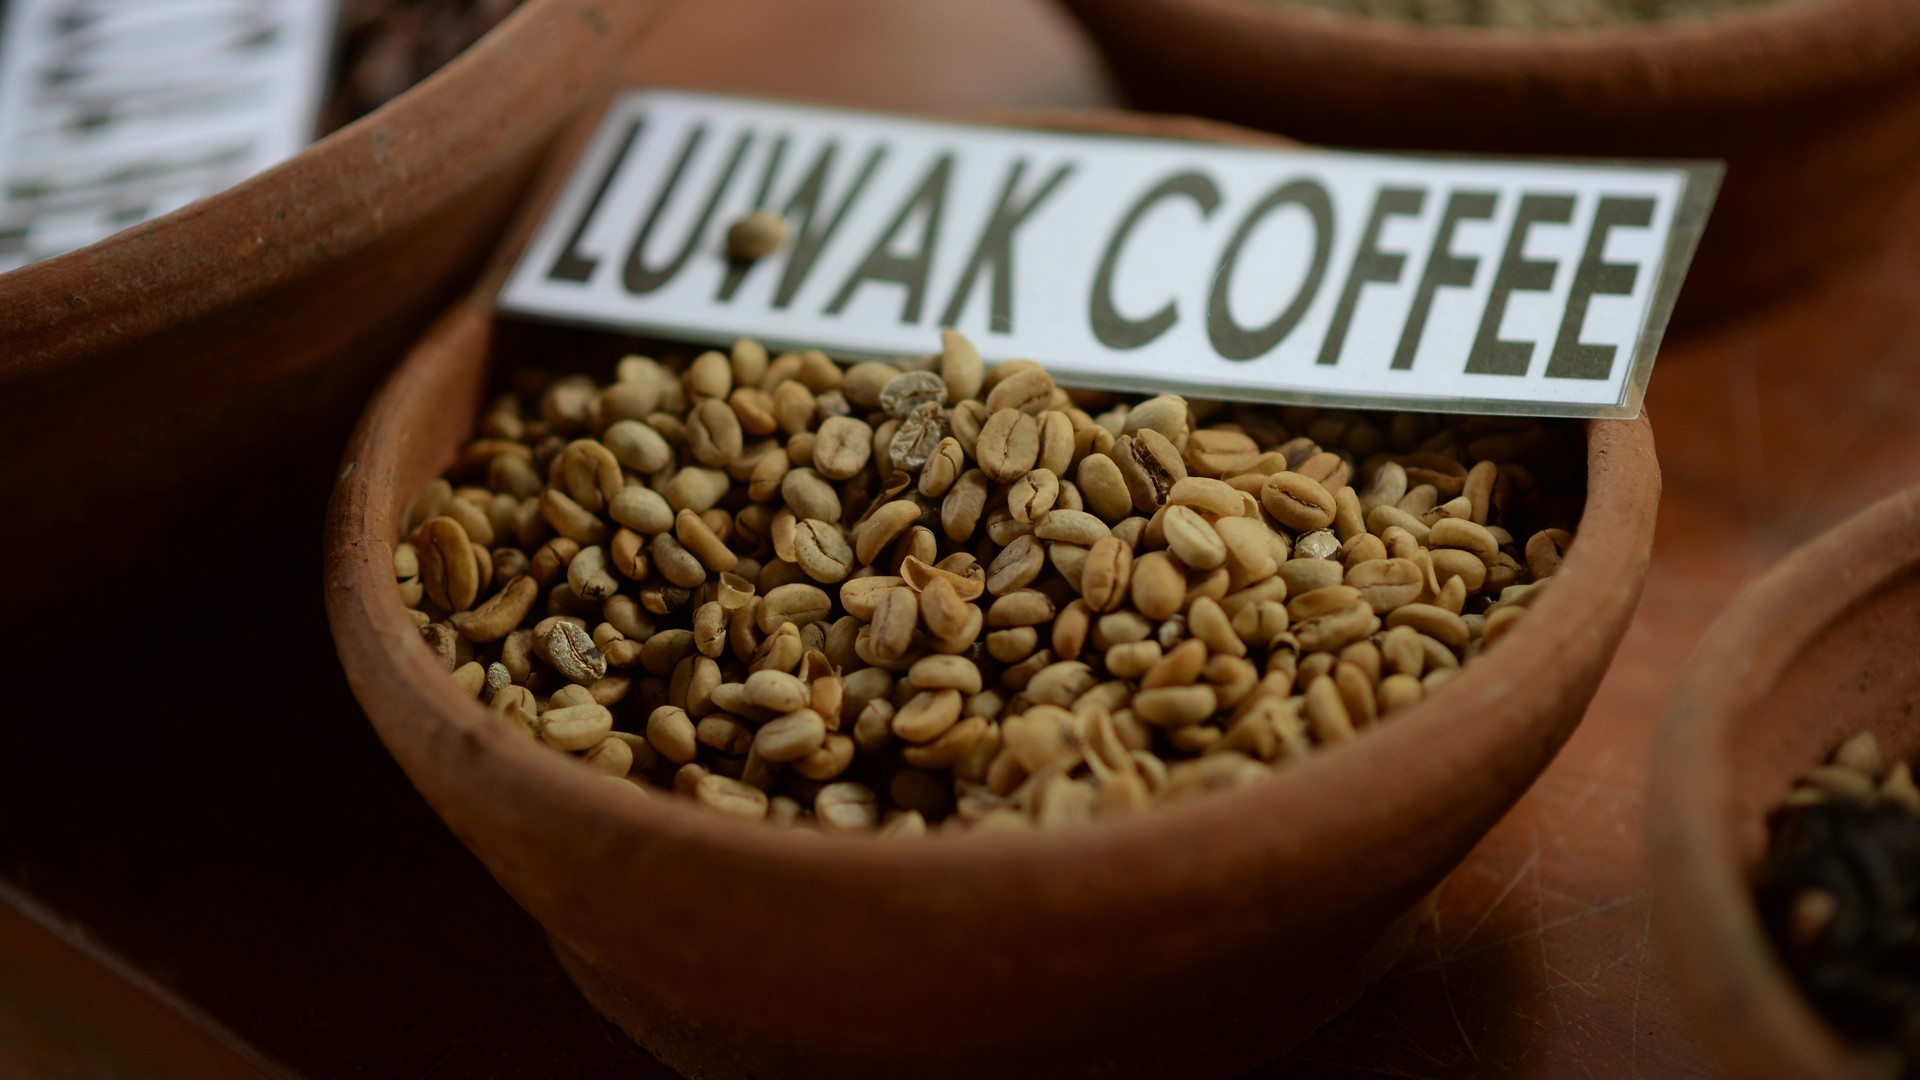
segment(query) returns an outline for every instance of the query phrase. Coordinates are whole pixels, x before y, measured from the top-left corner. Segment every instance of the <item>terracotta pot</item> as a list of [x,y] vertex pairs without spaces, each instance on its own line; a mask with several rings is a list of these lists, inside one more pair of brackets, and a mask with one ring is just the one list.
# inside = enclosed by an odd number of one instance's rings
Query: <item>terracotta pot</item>
[[[721,819],[670,798],[639,799],[501,728],[436,667],[393,589],[390,555],[407,498],[448,464],[471,429],[497,355],[510,360],[481,294],[445,316],[375,398],[347,450],[326,533],[327,606],[345,672],[380,736],[429,802],[551,936],[562,961],[593,1003],[668,1064],[690,1076],[1231,1076],[1284,1052],[1350,1003],[1404,951],[1421,902],[1529,785],[1576,726],[1635,608],[1648,560],[1660,480],[1647,422],[1595,422],[1588,427],[1589,492],[1582,531],[1559,582],[1530,617],[1536,632],[1508,637],[1496,654],[1401,719],[1266,782],[1106,826],[1029,835],[937,837],[904,844],[830,835],[806,839]],[[1086,125],[1151,134],[1201,131],[1184,123],[1107,117]]]
[[1795,779],[1855,732],[1872,730],[1888,754],[1911,759],[1920,749],[1920,537],[1920,487],[1884,500],[1798,550],[1753,585],[1722,614],[1689,663],[1656,742],[1648,818],[1656,890],[1654,912],[1662,954],[1696,1027],[1731,1076],[1786,1079],[1882,1076],[1803,999],[1765,934],[1749,886],[1767,851],[1766,815],[1784,800]]
[[[43,570],[22,584],[28,593],[74,590],[109,567],[140,566],[143,585],[166,595],[174,575],[152,575],[153,564],[207,558],[203,552],[159,553],[171,539],[188,538],[209,520],[246,520],[257,536],[283,524],[305,529],[318,513],[337,443],[378,378],[444,307],[466,290],[563,124],[594,99],[658,9],[654,0],[531,0],[456,60],[389,104],[260,176],[94,245],[0,276],[0,494],[9,527],[0,531],[0,560]],[[229,571],[274,550],[270,544],[224,545]]]
[[1531,33],[1464,28],[1425,28],[1298,7],[1281,0],[1061,0],[1092,33],[1125,93],[1140,107],[1195,113],[1282,131],[1312,143],[1368,148],[1598,156],[1713,158],[1728,162],[1726,181],[1681,301],[1678,318],[1697,321],[1758,302],[1872,245],[1896,201],[1913,188],[1920,159],[1920,7],[1907,0],[1788,0],[1717,17],[1582,33]]

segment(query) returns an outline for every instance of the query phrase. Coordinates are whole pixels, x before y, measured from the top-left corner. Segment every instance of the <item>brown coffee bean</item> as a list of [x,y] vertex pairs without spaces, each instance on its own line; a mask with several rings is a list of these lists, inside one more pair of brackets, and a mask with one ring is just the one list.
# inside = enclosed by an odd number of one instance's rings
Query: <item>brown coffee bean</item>
[[[1032,470],[1015,481],[1008,493],[1007,507],[1015,520],[1026,522],[1038,521],[1051,510],[1060,494],[1060,485],[1057,477],[1051,471],[1042,468]],[[1106,531],[1102,525],[1102,534]]]
[[661,533],[654,537],[649,547],[649,556],[652,566],[671,583],[682,588],[693,588],[705,582],[708,574],[707,568],[670,533]]
[[926,404],[944,407],[950,403],[945,383],[937,373],[921,370],[901,373],[896,371],[879,390],[874,404],[895,419],[903,419]]
[[986,590],[996,596],[1018,589],[1024,588],[1033,582],[1044,568],[1046,554],[1042,544],[1030,535],[1023,535],[1016,538],[997,555],[987,569]]
[[609,534],[609,529],[597,516],[557,489],[549,488],[540,496],[540,515],[557,533],[583,546],[604,544]]
[[811,708],[803,708],[779,717],[762,726],[753,738],[753,752],[765,761],[777,763],[793,762],[806,757],[823,746],[827,733],[823,718]]
[[843,774],[852,763],[856,755],[856,743],[851,736],[830,732],[816,750],[792,763],[791,768],[797,774],[809,780],[828,781]]
[[1009,592],[997,598],[990,607],[985,618],[987,627],[999,629],[1021,626],[1036,626],[1050,621],[1055,615],[1055,604],[1045,593],[1030,589],[1021,589]]
[[1303,710],[1314,737],[1323,744],[1332,745],[1351,741],[1355,736],[1353,721],[1334,679],[1327,675],[1320,675],[1308,686]]
[[1527,542],[1525,550],[1527,572],[1537,580],[1544,580],[1556,574],[1573,539],[1572,535],[1560,529],[1547,529],[1534,534]]
[[1189,404],[1178,395],[1164,394],[1140,402],[1129,410],[1122,428],[1123,434],[1136,435],[1141,429],[1152,429],[1164,437],[1178,449],[1185,449],[1189,433]]
[[539,596],[538,584],[531,578],[523,576],[514,579],[501,591],[471,612],[455,612],[450,620],[458,632],[469,641],[478,643],[498,641],[521,624]]
[[941,332],[942,348],[939,360],[939,372],[950,401],[957,402],[977,397],[984,381],[984,367],[977,349],[964,336],[953,330],[947,329]]
[[873,430],[863,421],[850,417],[837,416],[828,418],[820,426],[813,450],[812,466],[820,476],[830,480],[846,480],[856,475],[867,463],[872,452]]
[[1246,656],[1247,644],[1234,631],[1231,621],[1217,602],[1204,597],[1194,601],[1188,612],[1188,625],[1195,636],[1204,642],[1216,654],[1234,657]]
[[971,541],[985,508],[989,485],[986,475],[980,469],[969,469],[962,474],[943,499],[940,513],[943,532],[949,540],[960,542]]
[[1408,674],[1393,674],[1382,679],[1376,692],[1377,705],[1382,716],[1389,715],[1418,703],[1423,698],[1423,687],[1418,678]]
[[1132,498],[1121,470],[1112,457],[1101,453],[1089,454],[1080,462],[1076,475],[1076,483],[1085,500],[1087,510],[1108,523],[1117,522],[1132,511]]
[[1164,435],[1150,428],[1145,428],[1116,441],[1112,456],[1118,466],[1135,509],[1144,514],[1150,514],[1166,502],[1173,486],[1186,477],[1185,465],[1178,451]]
[[1436,548],[1429,552],[1436,578],[1444,585],[1451,580],[1459,579],[1467,594],[1478,592],[1486,582],[1488,571],[1486,565],[1470,551],[1450,548]]
[[883,504],[854,530],[854,551],[861,563],[870,565],[892,544],[920,520],[921,508],[917,503],[903,499]]
[[472,542],[459,522],[451,517],[442,515],[429,518],[415,534],[414,545],[418,553],[421,581],[425,594],[435,604],[447,610],[463,610],[473,605],[479,591],[479,569]]
[[1175,483],[1169,492],[1168,500],[1170,504],[1183,506],[1222,517],[1237,517],[1242,507],[1242,493],[1225,482],[1207,477],[1190,476]]
[[1325,529],[1333,520],[1336,509],[1335,499],[1318,481],[1296,472],[1281,472],[1268,477],[1262,486],[1260,497],[1263,507],[1281,524],[1298,532]]
[[1032,626],[1026,626],[1000,630],[989,633],[985,642],[988,654],[994,659],[1007,664],[1017,664],[1032,657],[1039,646],[1039,633]]
[[1034,521],[1033,534],[1040,540],[1061,542],[1089,548],[1112,533],[1097,516],[1081,511],[1060,509],[1049,511]]
[[763,597],[756,611],[756,624],[762,633],[772,634],[783,626],[790,625],[800,627],[825,620],[831,614],[832,604],[825,591],[808,584],[791,583],[775,587]]
[[[683,508],[676,516],[674,535],[680,546],[697,559],[705,571],[717,573],[733,570],[738,562],[738,558],[703,517]],[[677,584],[684,584],[672,577],[672,568],[663,566],[663,572]],[[659,545],[656,539],[655,551]]]
[[395,576],[403,602],[409,608],[418,607],[424,595],[424,587],[420,579],[420,565],[418,549],[410,542],[402,542],[394,549],[393,562]]
[[1012,410],[1029,414],[1038,414],[1048,409],[1053,397],[1054,381],[1046,371],[1036,365],[1016,369],[1014,365],[1008,363],[995,370],[996,381],[987,395],[985,405],[990,415],[1001,411]]
[[781,497],[798,518],[834,522],[840,521],[842,509],[841,499],[831,485],[810,467],[787,471],[781,482]]
[[976,444],[974,455],[986,477],[994,482],[1009,483],[1021,477],[1036,465],[1039,447],[1039,432],[1033,417],[1025,412],[1009,408],[990,413]]
[[977,664],[961,657],[936,655],[923,658],[910,668],[908,677],[914,685],[925,690],[951,689],[969,696],[980,692],[983,684],[982,676]]
[[[1126,599],[1134,582],[1134,560],[1131,550],[1117,538],[1109,536],[1097,541],[1089,551],[1081,575],[1081,594],[1090,610],[1102,613],[1116,611]],[[1178,586],[1184,593],[1184,581]],[[1165,606],[1165,600],[1161,598],[1161,606]]]
[[884,406],[882,393],[886,386],[901,375],[900,369],[889,363],[869,361],[854,364],[845,371],[841,390],[847,401],[862,410],[870,410]]
[[816,819],[825,831],[841,833],[866,832],[875,828],[880,819],[880,803],[878,795],[865,785],[852,782],[840,782],[824,786],[815,797],[814,806]]
[[958,441],[949,436],[942,439],[928,458],[920,474],[917,489],[921,495],[931,498],[939,498],[948,492],[966,469],[964,452]]
[[1459,615],[1442,607],[1421,603],[1413,603],[1397,607],[1387,618],[1388,627],[1411,627],[1422,635],[1456,651],[1465,648],[1470,640],[1469,631]]
[[1389,530],[1397,528],[1405,532],[1414,544],[1423,546],[1429,542],[1430,528],[1415,516],[1397,507],[1382,505],[1369,510],[1367,522],[1369,530],[1385,539],[1390,555],[1400,557],[1392,537],[1388,536]]
[[620,462],[608,447],[592,439],[580,439],[566,445],[559,459],[559,470],[569,496],[582,507],[596,513],[605,508],[607,501],[624,489],[625,484]]
[[543,741],[560,749],[576,751],[591,748],[607,737],[612,728],[612,713],[603,706],[589,701],[581,704],[549,709],[539,717],[539,734]]
[[1183,564],[1194,570],[1211,570],[1224,564],[1227,556],[1225,544],[1213,527],[1192,508],[1181,505],[1169,505],[1163,509],[1163,530],[1168,547]]
[[732,390],[732,367],[730,359],[725,355],[713,349],[700,354],[688,368],[682,380],[686,393],[695,398],[723,398]]
[[909,743],[927,743],[937,738],[958,722],[961,714],[962,694],[956,689],[932,689],[919,692],[897,711],[892,721],[892,730],[895,735]]
[[926,774],[929,782],[927,795],[938,794],[938,799],[928,798],[919,794],[903,794],[896,792],[900,777],[912,771],[952,769],[971,753],[989,730],[989,723],[984,717],[963,718],[929,743],[905,747],[901,754],[903,761],[916,768],[895,774],[895,801],[903,805],[916,806],[936,814],[950,800],[951,781]]
[[912,647],[913,635],[918,623],[918,599],[912,591],[902,586],[895,586],[881,594],[871,621],[872,647],[876,655],[885,660],[897,660],[905,656]]
[[1187,586],[1185,574],[1167,552],[1149,552],[1134,561],[1128,587],[1135,608],[1148,618],[1158,620],[1167,619],[1178,613],[1184,604]]
[[1206,686],[1186,685],[1182,686],[1163,686],[1142,690],[1135,695],[1133,703],[1133,714],[1147,723],[1162,727],[1178,727],[1199,723],[1211,717],[1217,708],[1217,700],[1213,688]]
[[796,523],[794,535],[795,560],[808,577],[818,582],[829,584],[843,581],[854,565],[854,552],[837,526],[811,519]]

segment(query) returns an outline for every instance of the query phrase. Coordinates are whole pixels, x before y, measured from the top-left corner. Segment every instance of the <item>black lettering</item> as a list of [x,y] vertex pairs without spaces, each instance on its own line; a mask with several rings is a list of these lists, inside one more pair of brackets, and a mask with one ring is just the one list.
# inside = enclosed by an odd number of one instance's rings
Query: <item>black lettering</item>
[[1501,340],[1498,335],[1509,297],[1514,290],[1549,291],[1558,264],[1552,261],[1525,259],[1524,252],[1527,235],[1533,225],[1541,222],[1563,224],[1571,220],[1575,198],[1562,195],[1525,195],[1521,200],[1465,370],[1470,373],[1525,376],[1534,347],[1534,342]]
[[1637,280],[1639,265],[1630,263],[1609,263],[1604,261],[1606,237],[1614,227],[1650,227],[1655,201],[1644,197],[1603,197],[1599,203],[1589,239],[1572,283],[1570,297],[1545,373],[1546,377],[1603,380],[1609,377],[1617,350],[1616,346],[1593,346],[1579,341],[1593,294],[1630,295]]
[[1204,172],[1188,171],[1171,176],[1143,194],[1123,216],[1116,227],[1100,261],[1090,295],[1089,316],[1090,327],[1096,339],[1108,348],[1122,350],[1138,348],[1159,337],[1177,322],[1177,304],[1171,300],[1155,313],[1142,319],[1129,319],[1119,313],[1113,302],[1112,286],[1120,254],[1137,224],[1159,201],[1176,196],[1189,197],[1200,207],[1202,219],[1208,218],[1222,199],[1217,186]]
[[1451,249],[1456,228],[1462,220],[1486,220],[1492,218],[1496,204],[1496,194],[1486,192],[1455,192],[1444,209],[1425,269],[1416,289],[1416,294],[1391,365],[1397,371],[1412,367],[1439,287],[1470,287],[1479,264],[1478,258],[1458,256]]
[[[826,314],[837,315],[844,309],[860,286],[869,281],[899,284],[906,287],[901,316],[902,324],[913,324],[919,319],[944,209],[944,200],[953,162],[952,154],[942,154],[906,201],[902,205],[859,266],[850,276],[825,310]],[[890,249],[897,234],[916,214],[923,214],[924,218],[918,244],[910,255],[895,255]]]
[[1014,201],[1015,192],[1028,163],[1023,159],[1015,162],[1001,191],[992,213],[940,319],[942,326],[954,326],[962,313],[981,271],[991,269],[992,293],[988,325],[990,330],[1001,333],[1012,333],[1012,244],[1014,232],[1073,171],[1073,164],[1063,165],[1042,183],[1037,191],[1023,203]]
[[590,199],[583,209],[560,255],[555,261],[548,275],[550,280],[582,283],[587,282],[598,265],[598,260],[582,254],[578,247],[644,126],[643,117],[634,120],[627,130]]
[[[1209,302],[1207,325],[1210,342],[1218,355],[1228,360],[1247,361],[1270,352],[1293,330],[1317,295],[1330,259],[1334,228],[1333,211],[1329,193],[1319,181],[1295,180],[1274,189],[1250,210],[1228,243],[1217,266]],[[1234,321],[1230,308],[1231,283],[1240,253],[1251,233],[1267,215],[1289,205],[1297,205],[1307,212],[1313,223],[1315,239],[1312,259],[1305,279],[1286,309],[1264,327],[1244,328]]]
[[1378,246],[1381,233],[1389,216],[1413,216],[1420,212],[1424,204],[1424,189],[1382,188],[1378,193],[1348,276],[1322,344],[1317,364],[1332,365],[1338,362],[1362,289],[1366,283],[1397,283],[1404,271],[1405,254],[1384,252]]
[[653,267],[646,264],[645,248],[665,209],[706,133],[703,123],[693,130],[629,252],[623,275],[624,288],[632,294],[641,295],[658,290],[674,277],[689,259],[708,227],[755,135],[750,131],[741,133],[721,174],[716,181],[696,223],[690,228],[676,255],[665,266]]

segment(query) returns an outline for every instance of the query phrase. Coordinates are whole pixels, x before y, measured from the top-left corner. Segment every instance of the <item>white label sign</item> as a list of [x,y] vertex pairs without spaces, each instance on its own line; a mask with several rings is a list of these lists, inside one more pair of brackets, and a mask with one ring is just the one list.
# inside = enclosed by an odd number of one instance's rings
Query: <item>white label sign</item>
[[311,140],[325,86],[338,0],[8,0],[0,54],[0,272],[77,248],[231,186],[297,152]]
[[[939,326],[966,332],[989,360],[1029,356],[1069,384],[1114,389],[1191,391],[1228,399],[1567,416],[1637,416],[1651,364],[1718,180],[1717,166],[1418,158],[1058,133],[950,123],[681,92],[641,91],[617,100],[500,297],[501,308],[522,315],[716,342],[747,334],[774,345],[820,347],[842,356],[909,356],[935,350]],[[782,250],[750,264],[728,261],[724,237],[731,222],[760,206],[783,213],[792,235]]]

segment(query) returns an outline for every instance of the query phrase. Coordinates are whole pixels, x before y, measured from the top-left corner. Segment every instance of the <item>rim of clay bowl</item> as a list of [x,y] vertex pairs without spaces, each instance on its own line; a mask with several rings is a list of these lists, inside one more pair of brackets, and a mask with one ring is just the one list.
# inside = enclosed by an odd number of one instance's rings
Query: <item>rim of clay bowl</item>
[[1805,647],[1859,600],[1920,562],[1920,486],[1885,498],[1796,550],[1749,587],[1719,616],[1688,662],[1655,741],[1647,821],[1655,890],[1654,914],[1667,964],[1685,1005],[1733,1075],[1788,1077],[1883,1076],[1811,1007],[1779,959],[1761,924],[1741,862],[1730,806],[1731,776],[1720,748]]
[[[1510,635],[1496,648],[1503,662],[1473,664],[1439,693],[1347,745],[1321,750],[1272,778],[1087,828],[939,835],[908,843],[875,842],[872,836],[823,835],[799,845],[780,830],[726,819],[676,798],[636,798],[550,750],[509,732],[437,667],[391,583],[391,544],[405,499],[375,497],[374,486],[395,484],[395,464],[416,442],[434,437],[414,423],[418,406],[443,394],[462,356],[492,347],[491,291],[486,282],[431,329],[375,395],[348,444],[326,525],[328,607],[335,643],[357,697],[379,695],[364,711],[416,784],[434,801],[410,761],[437,735],[452,735],[469,758],[494,757],[495,779],[512,776],[519,790],[603,820],[609,831],[661,834],[749,865],[810,875],[975,872],[985,864],[1048,875],[1106,876],[1140,866],[1135,857],[1190,847],[1194,837],[1209,836],[1206,864],[1283,860],[1293,850],[1382,833],[1382,822],[1409,822],[1462,785],[1511,788],[1484,821],[1453,821],[1451,831],[1396,828],[1394,842],[1424,854],[1452,845],[1455,863],[1530,785],[1579,722],[1533,723],[1501,703],[1531,683],[1535,700],[1590,697],[1637,605],[1650,556],[1661,481],[1648,417],[1586,424],[1587,494],[1580,529],[1556,581],[1530,613],[1531,633]],[[1215,122],[1145,114],[1045,109],[999,113],[1004,120],[1142,135],[1270,141],[1269,135]],[[1565,670],[1567,657],[1591,659],[1604,657],[1584,688],[1578,676],[1547,681],[1539,673]],[[1247,828],[1248,822],[1315,820],[1320,831]],[[462,417],[450,453],[476,420]]]
[[[430,213],[448,197],[536,141],[561,134],[548,120],[587,103],[586,94],[628,52],[626,46],[649,27],[663,5],[642,0],[527,0],[463,52],[378,109],[324,136],[283,163],[208,197],[87,246],[0,275],[0,332],[10,344],[0,355],[0,386],[66,365],[82,363],[111,347],[207,316],[295,282]],[[422,141],[436,148],[430,155],[414,151]]]
[[1122,18],[1159,20],[1181,38],[1206,37],[1245,62],[1263,64],[1276,82],[1317,83],[1326,70],[1382,73],[1369,92],[1368,81],[1349,79],[1342,89],[1372,103],[1403,100],[1408,86],[1437,82],[1459,89],[1530,95],[1551,103],[1605,104],[1611,112],[1667,113],[1685,105],[1712,106],[1775,101],[1903,73],[1911,75],[1920,63],[1920,5],[1907,0],[1777,0],[1712,15],[1623,25],[1591,31],[1538,31],[1410,24],[1384,18],[1342,14],[1274,0],[1063,0],[1088,20],[1108,25]]

